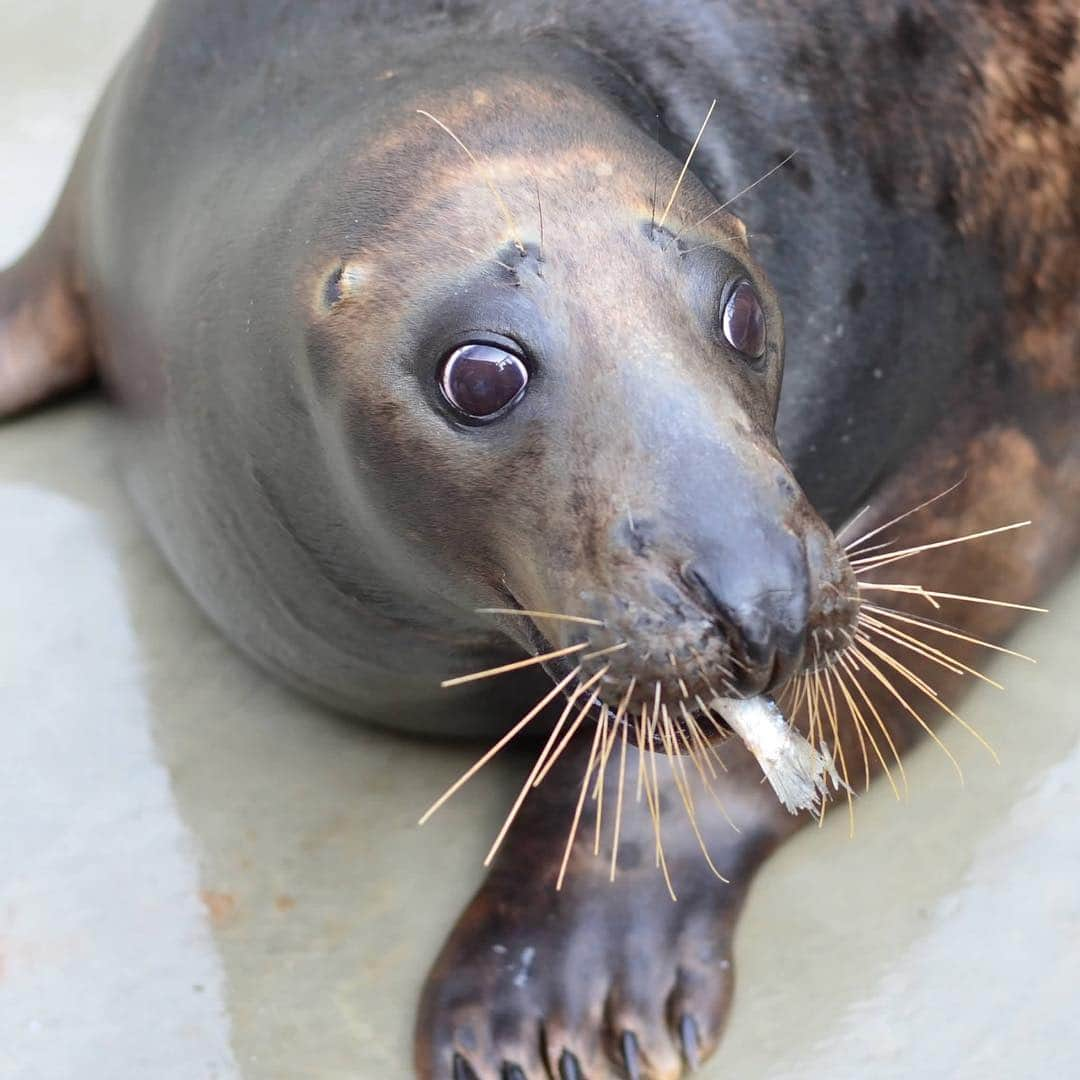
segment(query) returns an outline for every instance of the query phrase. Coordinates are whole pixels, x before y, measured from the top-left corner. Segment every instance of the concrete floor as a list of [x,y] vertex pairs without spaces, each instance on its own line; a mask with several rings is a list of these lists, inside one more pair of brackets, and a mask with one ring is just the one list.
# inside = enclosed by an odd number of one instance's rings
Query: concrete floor
[[[22,1078],[407,1078],[413,1007],[421,979],[449,924],[479,879],[481,856],[513,786],[512,770],[494,767],[422,831],[416,815],[472,757],[471,750],[405,741],[348,725],[280,689],[231,651],[181,592],[144,536],[115,477],[108,406],[91,396],[0,427],[0,723],[0,1075]],[[759,877],[736,941],[739,987],[726,1041],[705,1078],[1018,1078],[1080,1075],[1075,1015],[1080,999],[1080,717],[1076,699],[1080,574],[1075,574],[1015,642],[1042,661],[1036,669],[1011,660],[988,667],[1010,690],[973,692],[965,710],[1002,754],[996,768],[955,729],[946,729],[969,778],[962,790],[943,755],[925,746],[910,759],[911,801],[898,806],[884,784],[859,801],[857,838],[850,842],[842,813],[791,841]],[[28,242],[48,210],[95,94],[147,5],[133,0],[0,2],[1,264]]]

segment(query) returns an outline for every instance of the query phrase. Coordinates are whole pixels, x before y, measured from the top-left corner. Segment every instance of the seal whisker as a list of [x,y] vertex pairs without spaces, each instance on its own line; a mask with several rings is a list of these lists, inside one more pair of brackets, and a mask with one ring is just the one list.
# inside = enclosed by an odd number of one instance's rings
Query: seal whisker
[[489,259],[505,269],[512,274],[516,274],[516,269],[504,261],[493,256],[484,253],[460,241],[453,241],[457,247],[476,258],[481,259]]
[[628,642],[624,641],[611,646],[603,648],[584,654],[582,660],[590,659],[606,655],[624,649],[628,647]]
[[422,825],[464,785],[521,732],[582,670],[580,664],[557,684],[471,767],[443,793],[420,818],[418,824]]
[[[704,786],[717,805],[725,819],[736,833],[741,833],[741,829],[736,824],[729,815],[725,805],[706,776],[701,764],[700,758],[708,765],[714,779],[718,779],[718,774],[711,768],[706,751],[708,745],[702,738],[699,728],[691,715],[680,702],[687,722],[687,729],[691,736],[683,734],[682,738],[688,755],[696,767]],[[699,753],[695,754],[690,744],[690,736],[699,741]]]
[[[597,803],[594,851],[594,855],[599,855],[602,824],[603,800],[603,780],[606,773],[607,763],[619,732],[619,728],[625,726],[623,722],[628,704],[637,678],[633,676],[617,708],[612,721],[610,739],[606,736],[601,765],[592,797]],[[605,705],[604,714],[605,723],[608,711]]]
[[[654,180],[652,192],[649,236],[653,237],[655,228],[657,195],[661,155],[657,155],[654,167]],[[656,135],[655,137],[658,148],[660,145],[660,136],[661,116],[660,112],[656,112]],[[633,531],[633,523],[631,519],[631,531]]]
[[808,673],[807,684],[807,700],[808,728],[807,741],[813,746],[819,745],[820,737],[818,730],[818,715],[819,693],[814,677],[816,670]]
[[852,696],[846,684],[845,669],[838,664],[833,673],[836,678],[838,688],[844,700],[857,731],[860,732],[860,744],[863,750],[864,766],[864,790],[868,792],[870,784],[870,769],[864,740],[868,740],[881,767],[886,776],[896,798],[899,799],[899,792],[872,732],[866,723],[861,711]]
[[[722,725],[712,709],[709,708],[699,695],[695,695],[695,700],[702,709],[704,714],[711,723],[721,737],[726,739],[729,733]],[[725,772],[727,771],[726,767],[717,754],[717,760]],[[718,694],[709,687],[710,691],[714,693],[714,697],[724,697]]]
[[[619,725],[625,718],[630,698],[637,682],[637,676],[632,676],[628,685],[614,714],[613,725]],[[597,798],[597,793],[599,789],[599,784],[594,790],[593,798]]]
[[[711,773],[713,779],[717,779],[718,775],[704,753],[700,750],[694,739],[691,726],[684,718],[681,726],[673,724],[672,729],[675,744],[679,753],[689,759],[698,774],[703,786],[709,789],[709,782],[707,772]],[[680,708],[685,708],[680,701]]]
[[[714,697],[723,697],[723,695],[719,694],[711,684],[706,673],[706,664],[702,655],[691,645],[687,645],[690,651],[698,663],[698,669],[707,688]],[[701,702],[701,698],[697,697],[698,702],[702,705],[702,709],[707,707]]]
[[[885,740],[891,751],[900,774],[906,796],[909,790],[907,778],[900,755],[889,730],[875,705],[859,679],[854,659],[845,654],[839,658],[838,664],[849,674],[853,686],[874,718]],[[870,733],[869,724],[866,731]],[[857,711],[860,718],[862,713]],[[888,766],[885,771],[888,775]]]
[[544,220],[539,179],[534,176],[534,180],[536,191],[538,219],[539,243],[537,257],[537,261],[541,263],[544,261]]
[[672,652],[668,652],[667,656],[670,664],[676,675],[676,680],[681,694],[684,699],[689,699],[689,693],[685,682],[681,676],[679,667]]
[[[660,805],[660,789],[657,770],[655,744],[655,727],[650,733],[648,748],[653,797],[656,850],[656,857],[657,863],[663,874],[668,889],[673,901],[677,899],[671,880],[663,848]],[[648,782],[646,788],[648,794]]]
[[[605,735],[605,745],[593,797],[597,803],[594,845],[594,855],[599,856],[602,828],[603,800],[604,787],[603,782],[606,773],[607,763],[621,728],[625,731],[624,717],[636,680],[633,676],[617,708],[612,721],[610,740]],[[616,833],[613,842],[617,844],[620,821],[617,815],[615,826]],[[608,712],[605,706],[604,714],[605,724]],[[620,774],[620,786],[623,781]]]
[[[926,600],[928,604],[936,610],[941,610],[941,604],[921,585],[912,585],[909,587],[897,590],[920,598]],[[861,582],[860,584],[860,596],[861,594]],[[867,584],[872,585],[872,583]]]
[[[961,479],[937,494],[921,502],[917,505],[854,539],[845,546],[845,551],[850,552],[864,544],[865,542],[894,525],[949,495],[959,487],[964,481],[965,477]],[[841,531],[842,532],[869,509],[869,505],[862,509]]]
[[713,769],[708,759],[707,746],[701,738],[700,729],[694,724],[688,723],[683,730],[675,729],[676,739],[680,741],[685,750],[686,756],[690,758],[707,792],[713,799],[729,824],[735,832],[742,832],[727,813],[726,808],[705,771],[707,767],[715,781],[720,777]]
[[672,779],[683,802],[692,826],[696,821],[696,815],[693,809],[692,802],[688,800],[682,785],[683,778],[676,772],[675,759],[681,756],[673,741],[673,734],[674,730],[666,704],[661,704],[661,722],[658,726],[658,732],[664,748],[665,755],[669,760],[669,765],[672,771]]
[[[870,504],[866,504],[858,511],[843,525],[834,533],[834,538],[838,543],[843,534],[870,510]],[[858,540],[851,542],[854,544]]]
[[661,717],[662,699],[662,688],[661,683],[657,680],[654,684],[654,690],[652,714],[652,726],[654,735],[659,726]]
[[[823,753],[826,749],[824,720],[825,704],[819,671],[815,669],[811,674],[814,695],[813,699],[814,703],[813,716],[817,730],[809,740],[812,746],[820,746]],[[823,826],[829,802],[828,798],[821,798],[818,817],[819,828]],[[835,741],[830,756],[833,769],[835,769],[837,747]]]
[[912,593],[931,598],[953,600],[975,604],[981,604],[1036,613],[1045,614],[1050,610],[1046,608],[1003,601],[995,599],[963,594],[957,594],[925,589],[921,586],[893,583],[859,583],[860,590],[873,590]]
[[[909,672],[911,681],[926,694],[937,700],[940,696],[932,686],[913,672]],[[890,660],[894,659],[878,646],[871,648],[872,642],[868,635],[859,630],[856,635],[856,639],[862,646],[869,648],[883,659],[888,655]]]
[[896,688],[888,677],[857,646],[852,646],[851,652],[870,673],[917,723],[948,757],[954,768],[962,786],[964,782],[962,769],[955,757],[945,744],[901,693]]
[[624,719],[620,726],[621,730],[621,743],[614,830],[609,877],[609,881],[614,882],[616,874],[618,852],[621,829],[628,740],[628,722]]
[[728,658],[731,663],[745,672],[749,672],[749,667],[747,663],[732,653]]
[[897,627],[892,627],[868,615],[864,615],[859,624],[868,631],[905,647],[945,668],[955,674],[970,674],[998,690],[1004,690],[1004,686],[976,669],[965,664],[941,650],[934,647]]
[[1021,659],[1033,664],[1037,663],[1036,659],[1027,655],[993,643],[972,635],[965,634],[947,625],[924,617],[902,612],[882,605],[865,603],[866,609],[879,615],[974,644],[991,650]]
[[896,542],[895,538],[890,540],[881,542],[877,544],[869,545],[868,547],[860,548],[857,554],[861,557],[873,551],[880,551],[892,547]]
[[982,734],[943,701],[938,694],[901,662],[863,634],[860,640],[863,645],[929,697],[948,715],[955,720],[987,750],[996,764],[1000,764],[1000,758],[995,750]]
[[593,770],[599,743],[603,729],[597,725],[593,740],[590,754],[583,779],[570,830],[556,882],[556,891],[561,891],[574,842],[578,829],[588,787],[589,780]]
[[[703,702],[700,696],[695,693],[695,700],[702,708],[706,718],[713,724],[719,737],[718,742],[723,743],[731,736],[732,732],[722,721],[722,719],[710,705]],[[717,748],[713,753],[717,763],[723,773],[728,770]],[[714,744],[710,741],[705,744],[712,748]]]
[[652,787],[648,775],[649,770],[647,762],[651,747],[647,748],[647,741],[651,742],[651,732],[648,727],[648,707],[643,703],[637,729],[639,756],[639,792],[643,787],[654,831],[656,865],[661,869],[667,889],[673,901],[677,900],[668,871],[663,851],[655,767],[655,756],[652,760]]
[[793,713],[797,713],[806,696],[808,687],[808,680],[805,674],[798,680],[794,694],[794,700],[792,708]]
[[[790,161],[799,152],[796,148],[785,158],[727,200],[721,205],[712,210],[690,226],[691,230],[697,229],[703,223],[724,210],[759,184],[765,181]],[[681,235],[681,231],[675,236]]]
[[[538,787],[565,751],[591,709],[599,698],[600,689],[596,687],[588,697],[576,716],[559,745],[543,764],[540,771],[533,781],[533,788]],[[598,682],[610,668],[605,666],[592,677],[587,685]]]
[[504,608],[492,607],[474,609],[479,614],[490,614],[526,616],[534,618],[541,618],[559,621],[565,621],[602,627],[606,625],[603,620],[588,617],[552,612],[513,608]]
[[[854,838],[855,828],[854,798],[844,752],[842,739],[840,735],[836,700],[829,668],[825,668],[822,673],[824,681],[826,709],[833,735],[834,753],[839,755],[840,771],[847,800],[849,821],[849,838]],[[860,729],[856,726],[856,730],[868,777],[869,771],[865,743]]]
[[429,119],[454,140],[483,175],[487,186],[496,200],[505,219],[514,245],[522,256],[526,255],[526,250],[521,240],[515,220],[507,204],[496,187],[487,169],[481,164],[473,153],[465,144],[444,122],[425,110],[417,109],[417,113]]
[[1028,526],[1033,522],[1026,520],[941,541],[919,545],[893,552],[863,559],[852,559],[851,563],[856,575],[931,550],[962,543]]
[[692,247],[681,249],[679,252],[680,257],[684,257],[695,252],[708,248],[720,246],[728,242],[735,240],[741,240],[745,241],[754,238],[760,238],[767,235],[756,231],[755,233],[740,233],[728,235],[715,240],[699,244]]
[[801,676],[797,675],[788,680],[775,697],[776,704],[781,711],[788,719],[789,725],[793,724],[795,715],[794,700],[797,684]]
[[644,782],[644,722],[647,715],[647,707],[643,704],[640,720],[636,722],[636,729],[639,751],[635,801],[640,803],[642,795]]
[[718,879],[726,884],[730,883],[717,868],[712,859],[699,828],[692,792],[689,785],[681,755],[676,744],[674,728],[668,714],[666,706],[662,706],[662,713],[664,720],[662,736],[673,780],[683,802],[691,828],[697,840],[709,868]]
[[590,642],[582,642],[577,644],[486,670],[445,680],[440,683],[441,688],[446,688],[506,673],[575,653],[587,648]]
[[676,182],[665,207],[656,226],[662,229],[684,179],[689,166],[717,104],[717,100],[713,99],[705,118],[688,153]]
[[[601,742],[601,756],[600,761],[602,765],[614,742],[614,725],[610,708],[606,703],[601,703],[600,717],[598,723],[604,728],[604,736]],[[592,790],[591,799],[598,802],[602,799],[603,786],[602,782],[602,775],[598,772],[597,778]]]
[[[700,746],[702,755],[709,764],[714,776],[719,780],[719,775],[713,771],[710,759],[714,759],[721,772],[726,773],[728,770],[716,746],[705,738],[703,727],[695,716],[686,709],[687,723]],[[720,741],[725,741],[730,734],[729,730],[720,725],[712,710],[707,710],[710,721],[714,723],[720,736]],[[696,701],[701,704],[700,696],[695,695]]]
[[[695,742],[702,746],[706,745],[700,740],[700,728],[684,702],[680,701],[678,705],[683,719],[687,729],[695,734]],[[718,778],[718,774],[708,755],[703,752],[705,764],[714,779]]]
[[[656,723],[658,719],[655,707],[652,713],[646,712],[644,717],[646,736],[645,789],[646,797],[657,814],[654,820],[654,827],[656,834],[655,863],[659,868],[662,857],[662,846],[660,842],[659,821],[659,789],[657,783],[654,750]],[[650,765],[651,769],[652,788],[650,790]]]
[[493,859],[533,785],[533,781],[541,768],[548,754],[558,738],[579,696],[603,674],[602,670],[585,682],[578,685],[570,695],[543,748],[521,788],[496,837],[484,860],[484,865],[488,867]]
[[595,823],[593,853],[595,857],[599,855],[602,821],[604,782],[610,751],[614,744],[616,733],[614,723],[610,728],[610,741],[609,737],[609,722],[610,712],[606,704],[601,711],[601,718],[599,724],[603,732],[600,743],[600,754],[596,771],[596,780],[593,788],[592,799],[597,803]]

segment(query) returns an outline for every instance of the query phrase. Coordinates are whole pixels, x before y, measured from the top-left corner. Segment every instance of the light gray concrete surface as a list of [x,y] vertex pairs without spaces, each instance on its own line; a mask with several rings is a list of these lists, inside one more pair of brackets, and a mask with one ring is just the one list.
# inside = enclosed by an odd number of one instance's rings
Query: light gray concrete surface
[[[142,532],[115,476],[107,404],[87,398],[0,426],[0,1076],[24,1078],[407,1078],[410,1031],[419,982],[453,918],[479,879],[482,854],[512,790],[513,769],[494,766],[422,831],[416,815],[471,759],[471,751],[399,739],[346,724],[278,688],[231,651],[180,591]],[[739,986],[725,1044],[705,1078],[1018,1078],[1080,1075],[1080,735],[1077,664],[1080,575],[1073,576],[1015,642],[1042,661],[1036,669],[1011,660],[989,666],[1010,690],[978,689],[964,710],[1001,752],[1001,767],[947,726],[968,780],[962,790],[944,757],[928,745],[908,759],[911,797],[898,805],[884,784],[859,800],[857,837],[850,841],[842,813],[802,833],[771,861],[755,885],[736,943]],[[133,0],[0,2],[0,263],[14,256],[44,220],[95,95],[146,6]]]

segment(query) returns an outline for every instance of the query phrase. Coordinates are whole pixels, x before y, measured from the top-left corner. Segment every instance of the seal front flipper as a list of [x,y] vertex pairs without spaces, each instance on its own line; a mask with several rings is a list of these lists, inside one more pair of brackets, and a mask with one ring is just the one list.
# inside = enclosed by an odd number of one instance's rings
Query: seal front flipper
[[[635,802],[629,778],[636,775],[637,760],[627,762],[627,794],[615,882],[609,882],[610,859],[594,855],[595,803],[587,801],[561,891],[555,884],[586,763],[586,753],[559,765],[528,798],[489,875],[454,927],[424,987],[416,1032],[416,1069],[423,1080],[614,1076],[670,1080],[697,1066],[718,1044],[734,986],[730,944],[746,890],[758,865],[798,823],[780,808],[746,750],[731,743],[722,798],[740,831],[735,832],[707,791],[694,792],[700,829],[722,881],[709,869],[687,821],[674,783],[659,789],[660,823],[666,864],[678,899],[673,903],[656,863],[654,826],[644,802]],[[604,817],[602,852],[609,841],[610,816]],[[615,790],[604,791],[609,809],[614,803]]]
[[87,383],[94,373],[87,313],[77,287],[66,207],[62,203],[45,231],[19,261],[0,273],[0,416],[10,416]]

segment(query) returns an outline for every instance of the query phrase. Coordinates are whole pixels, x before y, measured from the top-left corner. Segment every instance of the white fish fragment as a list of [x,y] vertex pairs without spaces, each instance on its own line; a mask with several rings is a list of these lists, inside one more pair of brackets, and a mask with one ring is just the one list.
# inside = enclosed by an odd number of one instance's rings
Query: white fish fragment
[[773,700],[764,694],[749,699],[715,698],[711,703],[755,757],[780,801],[790,813],[795,814],[802,810],[819,811],[823,800],[829,797],[829,781],[838,790],[846,787],[838,776],[831,756],[818,751],[789,723]]

